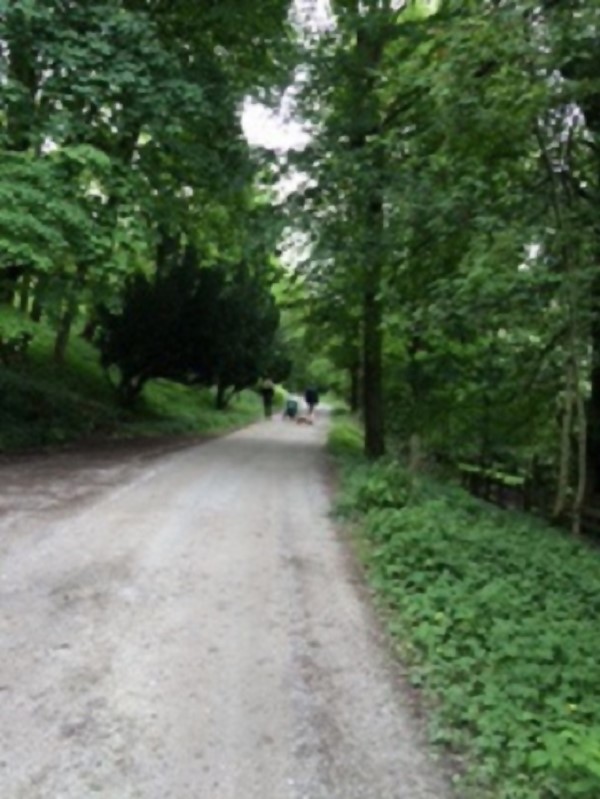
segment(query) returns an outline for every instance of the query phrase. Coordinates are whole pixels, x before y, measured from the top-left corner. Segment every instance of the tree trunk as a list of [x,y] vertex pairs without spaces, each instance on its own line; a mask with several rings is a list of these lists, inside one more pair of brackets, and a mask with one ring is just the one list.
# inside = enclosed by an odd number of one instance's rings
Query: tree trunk
[[561,429],[560,446],[559,469],[555,500],[552,515],[554,519],[560,519],[565,510],[570,480],[570,474],[572,450],[571,441],[574,404],[575,400],[572,370],[572,366],[570,362],[568,366]]
[[[591,375],[591,392],[587,407],[588,429],[587,452],[587,489],[586,493],[588,500],[596,499],[600,494],[600,320],[596,309],[596,316],[592,329],[593,365]],[[600,290],[596,296],[600,298]]]
[[25,274],[22,278],[19,293],[19,307],[22,312],[26,314],[29,309],[30,295],[31,281],[31,277]]
[[118,401],[121,406],[125,408],[130,409],[134,406],[138,398],[139,398],[148,379],[147,377],[140,375],[121,375],[120,381],[116,388]]
[[365,454],[370,458],[378,458],[385,454],[385,436],[382,362],[383,358],[382,307],[381,291],[384,257],[384,216],[383,195],[384,163],[383,144],[376,140],[381,133],[378,102],[375,86],[377,70],[383,53],[384,40],[380,31],[364,26],[357,30],[356,45],[357,54],[362,73],[357,84],[357,125],[352,141],[353,148],[361,150],[365,163],[370,162],[370,173],[360,214],[363,231],[364,248],[361,257],[365,259],[363,270],[363,361],[362,366],[365,438]]
[[573,513],[572,532],[576,535],[580,534],[586,492],[587,474],[586,464],[587,458],[587,445],[588,441],[587,432],[587,420],[586,416],[585,403],[580,390],[578,390],[576,399],[577,425],[578,465],[578,479],[573,506]]
[[43,308],[38,298],[34,296],[31,313],[31,317],[32,321],[36,322],[36,323],[40,321],[42,317],[43,312]]
[[217,410],[225,410],[227,406],[226,386],[220,383],[217,384],[217,388],[215,400],[215,406]]
[[72,324],[75,318],[75,304],[70,302],[68,307],[63,314],[59,323],[54,346],[54,359],[56,363],[63,364],[70,335]]
[[0,303],[7,304],[12,304],[17,293],[18,283],[22,275],[23,271],[22,267],[18,266],[6,266],[0,273]]
[[96,331],[98,328],[98,324],[97,320],[93,319],[88,319],[84,326],[81,336],[85,341],[92,342],[94,338]]
[[363,390],[365,437],[365,454],[370,458],[378,458],[385,454],[384,409],[382,363],[383,340],[382,331],[382,309],[379,291],[381,272],[380,265],[376,263],[368,269],[368,282],[365,288],[363,302],[364,328],[363,351]]
[[[8,46],[9,57],[8,64],[8,76],[19,88],[8,105],[5,122],[8,136],[8,150],[25,152],[33,145],[33,136],[36,132],[36,94],[38,90],[39,80],[36,70],[36,60],[31,27],[26,15],[18,12],[15,8],[11,8],[9,13],[5,14],[4,39]],[[13,0],[10,6],[18,6]]]

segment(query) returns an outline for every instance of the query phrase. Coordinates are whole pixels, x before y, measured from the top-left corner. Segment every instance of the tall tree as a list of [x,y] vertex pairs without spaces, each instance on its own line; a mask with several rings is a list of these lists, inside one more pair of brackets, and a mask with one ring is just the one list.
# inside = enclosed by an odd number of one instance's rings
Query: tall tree
[[[81,169],[61,170],[66,192],[92,224],[111,234],[113,245],[91,260],[74,244],[67,259],[59,259],[42,273],[36,266],[42,254],[4,271],[6,292],[28,273],[28,295],[44,301],[48,312],[60,319],[58,347],[61,351],[73,314],[87,302],[89,296],[114,293],[130,271],[149,258],[164,228],[202,239],[210,250],[211,228],[219,229],[219,219],[248,209],[245,198],[253,179],[253,172],[238,117],[243,95],[255,83],[270,83],[282,74],[288,0],[271,0],[259,13],[248,3],[232,4],[98,0],[84,5],[53,0],[8,0],[0,5],[0,69],[6,88],[1,103],[0,148],[24,153],[34,163],[47,161],[54,153],[77,152]],[[13,211],[29,215],[16,189],[11,194]],[[11,246],[0,238],[0,251]],[[38,246],[34,237],[29,239],[30,249]]]

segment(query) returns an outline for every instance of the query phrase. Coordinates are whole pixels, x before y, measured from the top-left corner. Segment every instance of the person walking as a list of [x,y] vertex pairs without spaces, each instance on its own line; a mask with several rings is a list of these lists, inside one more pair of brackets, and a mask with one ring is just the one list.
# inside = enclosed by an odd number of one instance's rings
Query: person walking
[[318,392],[316,388],[311,386],[305,390],[304,397],[306,403],[308,408],[308,413],[309,417],[312,417],[315,409],[319,402],[319,396]]
[[264,412],[265,418],[271,418],[272,414],[274,394],[274,384],[268,377],[262,381],[260,392],[262,396]]

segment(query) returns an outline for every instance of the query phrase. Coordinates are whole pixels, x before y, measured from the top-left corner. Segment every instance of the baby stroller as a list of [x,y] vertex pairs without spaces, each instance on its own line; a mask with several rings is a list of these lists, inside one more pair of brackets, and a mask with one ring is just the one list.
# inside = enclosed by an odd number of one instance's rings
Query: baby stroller
[[298,413],[299,405],[298,400],[292,397],[288,397],[285,402],[283,413],[283,419],[295,419]]

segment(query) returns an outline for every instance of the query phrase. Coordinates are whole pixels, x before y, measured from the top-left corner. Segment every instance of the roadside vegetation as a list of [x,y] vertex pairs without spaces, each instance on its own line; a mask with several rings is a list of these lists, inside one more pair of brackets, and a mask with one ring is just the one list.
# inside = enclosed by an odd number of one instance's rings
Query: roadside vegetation
[[[156,380],[148,385],[143,396],[134,408],[124,408],[118,402],[114,389],[101,365],[97,349],[79,336],[73,337],[63,362],[57,365],[52,355],[54,339],[54,331],[42,322],[36,326],[36,333],[24,361],[0,369],[0,451],[12,451],[58,445],[84,438],[211,434],[224,432],[254,421],[262,415],[262,405],[256,392],[247,390],[235,397],[224,410],[216,409],[214,389],[187,386],[164,380]],[[19,321],[17,313],[10,315],[14,322]]]
[[281,227],[269,210],[270,197],[258,178],[264,166],[245,143],[239,114],[247,95],[273,89],[287,79],[290,44],[287,34],[288,0],[266,0],[259,9],[249,0],[204,5],[193,1],[170,4],[99,0],[84,5],[53,0],[15,0],[0,14],[0,72],[5,90],[0,99],[0,446],[3,450],[57,443],[91,435],[207,432],[228,429],[256,417],[260,404],[251,392],[264,376],[279,381],[290,368],[279,341],[280,315],[271,290],[282,274],[275,249]]
[[499,510],[474,498],[460,488],[423,475],[414,476],[400,462],[390,458],[371,463],[362,456],[362,434],[358,426],[342,416],[331,429],[329,445],[339,465],[341,477],[338,513],[351,523],[366,570],[399,655],[408,664],[412,682],[422,690],[430,712],[432,739],[454,754],[460,776],[459,796],[480,799],[596,799],[600,794],[600,605],[600,554],[589,545],[530,516]]
[[364,417],[366,453],[374,459],[384,454],[390,435],[411,444],[414,458],[433,457],[485,477],[491,471],[533,487],[548,516],[571,525],[575,532],[585,526],[586,511],[600,505],[600,284],[597,265],[600,145],[599,20],[597,3],[580,0],[466,3],[462,0],[360,3],[334,0],[335,28],[304,41],[302,55],[309,67],[298,98],[303,113],[314,123],[315,139],[305,152],[289,156],[293,168],[307,173],[288,202],[290,224],[301,226],[311,247],[296,272],[303,291],[308,347],[329,359],[345,378],[347,400]]

